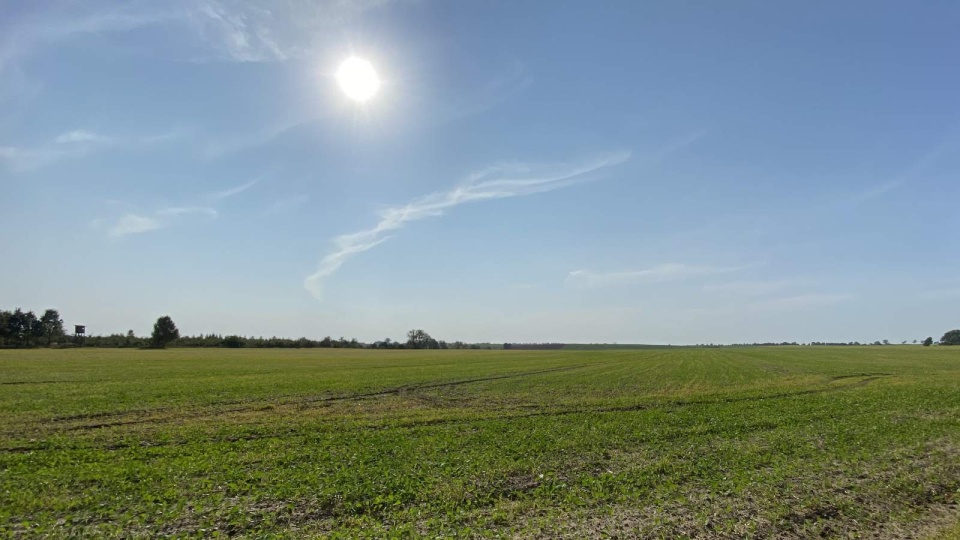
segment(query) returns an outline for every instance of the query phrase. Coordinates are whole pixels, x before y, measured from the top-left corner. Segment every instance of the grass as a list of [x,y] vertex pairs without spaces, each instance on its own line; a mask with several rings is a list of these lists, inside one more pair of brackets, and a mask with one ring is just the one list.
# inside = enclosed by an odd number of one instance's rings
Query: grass
[[820,537],[955,538],[960,482],[960,348],[882,347],[803,347],[605,351],[117,350],[0,351],[0,537],[179,537],[560,538],[607,537],[801,538]]

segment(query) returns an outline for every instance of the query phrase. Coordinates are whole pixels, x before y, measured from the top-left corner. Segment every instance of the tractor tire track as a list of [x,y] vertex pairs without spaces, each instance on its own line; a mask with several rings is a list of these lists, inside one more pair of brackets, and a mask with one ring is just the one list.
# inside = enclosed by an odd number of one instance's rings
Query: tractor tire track
[[[225,405],[248,404],[244,406],[223,410],[206,410],[151,417],[147,418],[102,422],[66,427],[65,431],[79,431],[121,426],[157,423],[182,419],[192,419],[219,415],[261,411],[290,406],[297,407],[301,410],[318,406],[322,407],[333,403],[367,399],[412,393],[422,390],[453,387],[477,383],[556,373],[582,368],[588,366],[584,364],[515,373],[439,382],[435,382],[398,386],[376,391],[334,396],[324,396],[283,400],[268,402],[231,401],[214,404],[212,408]],[[61,423],[79,420],[144,416],[176,410],[171,407],[134,411],[95,413],[54,418],[50,422]]]
[[[850,384],[754,396],[745,396],[714,399],[682,401],[666,401],[619,406],[531,411],[516,414],[426,419],[382,425],[361,426],[361,429],[374,430],[397,429],[413,429],[441,425],[451,425],[500,420],[505,421],[543,417],[558,417],[582,414],[598,414],[655,410],[671,411],[681,408],[784,399],[809,395],[833,393],[863,387],[887,375],[874,375]],[[297,429],[289,429],[272,433],[231,436],[192,441],[181,441],[122,443],[98,447],[110,450],[120,450],[133,447],[148,448],[180,446],[201,443],[211,444],[222,443],[247,442],[268,439],[283,439],[303,433]],[[69,450],[73,447],[20,446],[0,449],[0,453],[27,453],[36,451]],[[528,373],[431,384],[430,387],[459,385],[482,380],[494,380],[535,374]],[[101,427],[142,423],[149,421],[134,421],[106,424]],[[71,429],[95,429],[101,425],[88,426],[77,426]],[[574,369],[569,367],[536,372],[540,373]],[[862,375],[842,376],[842,379],[854,378]],[[401,388],[394,388],[389,394],[397,393]],[[369,395],[382,395],[378,392]]]

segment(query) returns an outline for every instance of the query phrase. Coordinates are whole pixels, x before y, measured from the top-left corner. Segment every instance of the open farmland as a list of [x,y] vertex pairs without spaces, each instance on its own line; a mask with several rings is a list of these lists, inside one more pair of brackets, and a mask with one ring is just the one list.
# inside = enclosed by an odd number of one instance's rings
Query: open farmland
[[0,351],[0,537],[368,537],[671,538],[681,536],[715,538],[924,538],[955,534],[960,483],[960,347],[891,347],[835,348],[799,347],[607,351],[131,350],[96,349]]

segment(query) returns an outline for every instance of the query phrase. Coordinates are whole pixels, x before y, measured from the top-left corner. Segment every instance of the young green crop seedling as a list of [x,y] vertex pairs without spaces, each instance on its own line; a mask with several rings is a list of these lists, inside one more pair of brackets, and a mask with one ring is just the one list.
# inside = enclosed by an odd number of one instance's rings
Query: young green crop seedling
[[781,538],[903,536],[931,533],[950,526],[960,487],[960,349],[910,347],[781,347],[753,348],[574,351],[172,350],[156,351],[89,349],[0,351],[0,536],[129,538],[229,536],[255,538],[521,537],[526,538],[645,537]]

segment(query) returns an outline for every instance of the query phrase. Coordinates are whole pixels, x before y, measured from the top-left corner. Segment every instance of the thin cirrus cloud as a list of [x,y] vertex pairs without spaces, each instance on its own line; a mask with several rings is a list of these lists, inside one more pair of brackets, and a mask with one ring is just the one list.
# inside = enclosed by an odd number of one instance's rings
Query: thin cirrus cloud
[[73,2],[52,4],[45,2],[37,2],[21,12],[0,23],[0,103],[6,99],[35,93],[42,87],[42,83],[30,79],[24,67],[25,62],[38,51],[60,47],[86,36],[128,32],[147,26],[176,20],[182,17],[182,11],[165,3],[158,9],[152,4],[102,2],[91,0],[87,2]]
[[64,47],[90,36],[105,36],[123,34],[147,28],[162,28],[172,39],[155,47],[154,51],[171,59],[204,62],[279,62],[315,54],[334,31],[370,10],[388,4],[388,0],[329,0],[313,2],[289,2],[285,0],[266,0],[250,3],[233,0],[170,0],[162,2],[118,2],[106,0],[90,0],[83,2],[36,2],[5,20],[0,20],[0,102],[9,97],[35,93],[43,84],[29,79],[24,66],[39,51]]
[[90,153],[101,149],[115,143],[114,139],[86,130],[76,130],[61,134],[47,142],[33,147],[17,146],[0,146],[0,161],[10,170],[14,172],[25,172],[35,170],[55,162],[65,159],[82,157]]
[[215,159],[249,149],[268,145],[288,133],[318,121],[318,117],[280,122],[260,130],[243,133],[224,135],[210,141],[203,147],[202,152],[203,156],[208,159]]
[[108,149],[122,147],[129,148],[148,147],[175,138],[178,134],[172,133],[147,136],[120,137],[104,135],[90,130],[79,129],[63,133],[41,144],[34,146],[0,146],[0,161],[8,170],[19,173],[33,171],[66,159],[77,159]]
[[916,180],[933,167],[942,156],[956,147],[956,143],[950,138],[943,140],[921,156],[895,177],[889,180],[873,186],[853,196],[852,202],[856,204],[865,202],[882,196]]
[[126,213],[120,217],[116,223],[108,229],[108,235],[113,238],[117,238],[133,234],[137,234],[159,229],[165,226],[163,222],[155,218],[130,213]]
[[479,85],[467,95],[454,103],[450,108],[439,113],[438,121],[441,123],[453,121],[479,114],[494,107],[503,102],[513,95],[523,91],[533,83],[534,79],[524,64],[518,60],[514,60],[509,66],[483,84]]
[[308,195],[302,194],[283,198],[276,200],[265,208],[262,213],[264,217],[276,216],[299,208],[309,202],[310,198]]
[[279,62],[312,54],[332,30],[372,9],[388,4],[388,0],[330,0],[315,2],[289,2],[281,0],[268,0],[248,5],[237,1],[203,0],[185,3],[188,25],[205,44],[207,48],[192,59],[198,61],[259,62]]
[[240,194],[250,189],[260,181],[260,178],[256,178],[243,184],[210,194],[209,197],[214,200],[220,200],[232,197]]
[[218,216],[218,212],[215,208],[209,207],[168,207],[157,211],[157,216],[172,216],[195,215],[202,215],[213,219]]
[[98,134],[87,130],[77,130],[65,133],[58,136],[53,141],[58,144],[65,144],[83,142],[109,142],[110,138]]
[[38,49],[56,46],[83,36],[128,31],[152,24],[175,19],[177,15],[175,10],[160,11],[123,7],[113,4],[98,4],[95,0],[87,3],[69,5],[65,4],[55,8],[48,5],[32,13],[28,12],[17,19],[11,20],[4,30],[4,36],[0,41],[0,75],[8,69],[16,66],[22,59]]
[[737,266],[709,266],[691,265],[679,263],[667,263],[643,269],[635,270],[608,272],[599,272],[588,270],[577,270],[569,272],[566,281],[569,285],[589,289],[613,286],[631,285],[679,280],[722,274],[734,273],[750,268],[756,264]]
[[[214,206],[170,206],[159,209],[148,215],[144,215],[131,212],[124,213],[107,231],[108,237],[116,239],[131,235],[154,231],[170,226],[178,220],[188,218],[192,216],[204,217],[211,221],[219,217],[219,212]],[[237,186],[206,195],[204,199],[216,202],[242,194],[254,186],[260,179],[258,178]],[[95,224],[102,223],[102,220],[96,220]]]
[[107,236],[116,239],[131,235],[144,233],[161,229],[169,226],[179,219],[191,216],[202,216],[212,220],[218,216],[218,211],[210,207],[166,207],[158,210],[150,215],[142,215],[130,212],[123,214],[114,225],[107,230]]
[[575,165],[553,165],[507,164],[490,167],[471,175],[463,182],[451,190],[433,193],[416,199],[404,205],[387,208],[381,212],[381,219],[374,227],[334,238],[334,249],[322,259],[316,271],[305,279],[304,286],[318,300],[322,299],[324,282],[329,278],[349,259],[376,246],[389,239],[388,233],[403,228],[407,223],[431,217],[441,216],[449,209],[467,203],[529,195],[550,191],[589,179],[591,173],[623,163],[631,157],[630,151],[621,151],[604,155],[587,162]]

